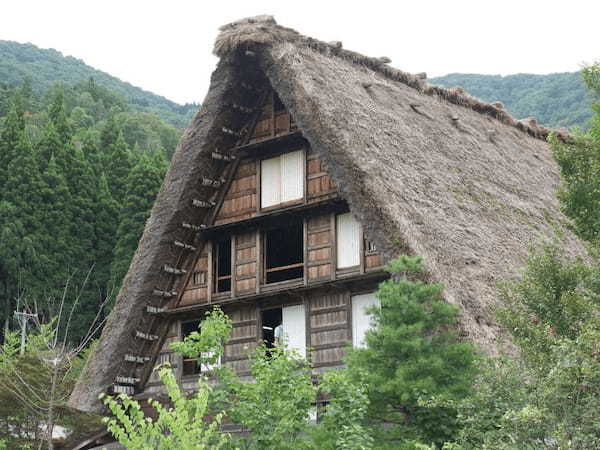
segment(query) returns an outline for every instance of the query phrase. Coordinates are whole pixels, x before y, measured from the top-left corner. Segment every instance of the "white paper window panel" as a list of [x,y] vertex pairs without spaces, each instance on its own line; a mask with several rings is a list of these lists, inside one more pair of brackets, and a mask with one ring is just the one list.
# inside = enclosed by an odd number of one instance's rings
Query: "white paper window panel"
[[261,208],[265,208],[271,206],[281,203],[281,178],[280,157],[263,160],[261,162]]
[[373,317],[366,313],[367,308],[373,305],[379,306],[380,303],[374,292],[373,293],[358,295],[352,297],[352,326],[353,346],[356,348],[364,348],[366,345],[364,341],[366,332],[374,326]]
[[304,196],[304,150],[284,154],[274,158],[266,159],[261,161],[261,208],[265,208],[293,200],[300,199]]
[[286,202],[302,198],[304,195],[304,151],[301,150],[281,155],[281,202]]
[[360,225],[352,215],[351,213],[337,215],[337,268],[344,268],[356,266],[360,264]]
[[302,357],[306,357],[306,321],[304,305],[295,305],[282,308],[282,324],[285,338],[289,349],[292,350],[297,350]]

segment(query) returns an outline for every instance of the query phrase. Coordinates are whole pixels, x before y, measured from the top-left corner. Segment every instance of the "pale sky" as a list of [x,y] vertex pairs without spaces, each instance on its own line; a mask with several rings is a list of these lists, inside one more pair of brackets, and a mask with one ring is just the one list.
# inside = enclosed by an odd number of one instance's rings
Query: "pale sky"
[[208,1],[156,0],[0,0],[0,39],[32,43],[43,48],[51,48],[83,60],[89,65],[177,102],[201,102],[207,90],[210,76],[217,60],[212,54],[212,46],[220,25],[245,17],[261,14],[273,14],[278,23],[324,41],[341,40],[345,48],[373,56],[389,56],[393,66],[411,72],[426,72],[431,77],[455,72],[488,74],[547,73],[579,70],[582,63],[600,59],[600,0],[500,0],[388,1],[366,0],[357,1],[215,0]]

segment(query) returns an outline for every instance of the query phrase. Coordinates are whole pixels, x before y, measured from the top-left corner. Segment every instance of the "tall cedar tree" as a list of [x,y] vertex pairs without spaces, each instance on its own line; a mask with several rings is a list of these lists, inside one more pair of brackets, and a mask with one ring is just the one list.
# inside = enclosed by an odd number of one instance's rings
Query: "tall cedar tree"
[[107,160],[105,166],[105,172],[109,179],[109,185],[113,198],[120,202],[124,199],[128,191],[128,175],[132,167],[132,156],[128,146],[121,132],[119,132],[117,139],[108,149]]
[[95,290],[95,295],[98,301],[102,301],[111,294],[114,294],[111,282],[111,265],[114,258],[114,249],[116,242],[116,238],[118,223],[115,219],[119,214],[119,205],[113,198],[108,185],[107,177],[103,173],[99,178],[95,204],[94,243],[94,250],[95,264],[93,274],[93,286]]
[[39,279],[33,275],[43,268],[39,257],[43,252],[42,236],[45,232],[42,227],[44,210],[41,193],[43,189],[43,179],[31,145],[23,132],[14,150],[15,155],[8,166],[8,177],[3,193],[3,200],[14,207],[14,215],[8,221],[5,226],[14,230],[22,229],[28,238],[28,254],[32,256],[17,269],[17,273],[13,273],[10,282],[14,289],[27,288],[28,295],[36,295],[41,293],[42,287]]
[[4,186],[8,178],[8,166],[15,156],[15,150],[24,133],[25,127],[25,121],[22,106],[19,98],[15,98],[5,120],[4,126],[0,135],[0,199],[2,199],[3,191]]
[[114,259],[111,269],[112,278],[118,287],[127,271],[144,229],[146,221],[150,215],[151,208],[162,183],[166,169],[166,161],[162,155],[149,156],[144,154],[138,156],[138,160],[126,179],[124,200],[120,211],[116,245],[114,251]]
[[38,272],[38,277],[43,283],[43,297],[59,299],[62,294],[65,283],[69,279],[71,270],[70,247],[72,243],[69,230],[72,220],[70,212],[71,196],[64,176],[54,156],[50,157],[47,168],[44,172],[42,188],[40,192],[42,204],[40,211],[42,215],[41,222],[44,231],[40,235],[41,251],[39,257],[39,262],[45,270]]
[[439,445],[452,439],[457,431],[456,411],[450,403],[462,398],[470,393],[476,370],[476,354],[472,344],[459,341],[455,330],[458,308],[445,302],[442,296],[443,286],[439,284],[427,284],[417,279],[422,273],[421,258],[404,256],[393,261],[387,269],[395,277],[382,283],[377,293],[382,307],[371,307],[368,311],[374,319],[376,326],[366,334],[367,347],[350,350],[347,360],[349,371],[357,382],[366,383],[370,404],[370,416],[376,429],[378,424],[387,423],[386,427],[379,427],[379,437],[384,441],[398,444],[404,440],[415,439]]

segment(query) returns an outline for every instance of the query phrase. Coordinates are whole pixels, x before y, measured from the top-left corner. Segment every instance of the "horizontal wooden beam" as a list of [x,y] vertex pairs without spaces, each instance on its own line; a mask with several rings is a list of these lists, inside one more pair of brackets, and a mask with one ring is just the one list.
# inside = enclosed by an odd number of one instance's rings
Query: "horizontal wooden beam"
[[202,208],[209,208],[214,207],[216,203],[213,201],[208,201],[197,199],[193,199],[191,204],[195,207]]
[[117,376],[115,380],[119,384],[125,384],[134,385],[140,382],[140,378],[132,377]]
[[186,229],[189,229],[195,231],[200,231],[208,227],[205,224],[195,225],[185,222],[183,222],[181,226]]
[[149,361],[151,357],[145,356],[138,356],[127,354],[124,356],[124,360],[128,362],[132,362],[140,364],[144,364],[144,363]]
[[163,268],[164,272],[175,275],[182,275],[187,273],[187,271],[185,269],[181,269],[173,267],[168,265],[164,265]]
[[158,314],[163,313],[167,311],[167,308],[165,307],[158,307],[150,305],[147,305],[146,308],[146,312],[150,313],[151,314]]
[[154,341],[158,339],[159,338],[157,335],[149,334],[144,332],[138,331],[136,331],[136,338],[137,338],[150,341]]
[[175,240],[173,244],[177,247],[178,247],[182,248],[186,250],[194,251],[197,249],[193,245],[187,244],[183,242],[176,240]]
[[155,289],[154,289],[152,294],[155,296],[157,296],[165,298],[171,298],[177,296],[177,292],[175,291],[166,291]]

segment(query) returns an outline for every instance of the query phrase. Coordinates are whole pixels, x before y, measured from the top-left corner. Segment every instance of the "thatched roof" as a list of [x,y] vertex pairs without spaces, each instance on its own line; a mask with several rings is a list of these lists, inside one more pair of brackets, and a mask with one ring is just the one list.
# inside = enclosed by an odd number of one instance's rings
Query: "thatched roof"
[[265,16],[243,20],[223,27],[215,45],[215,53],[221,58],[202,108],[182,137],[109,321],[81,379],[73,393],[70,404],[81,409],[100,410],[96,396],[111,384],[130,345],[132,329],[145,320],[144,310],[154,288],[159,284],[162,264],[179,264],[171,246],[173,239],[182,239],[181,221],[198,221],[198,212],[191,208],[192,198],[208,197],[208,192],[197,185],[201,176],[217,176],[217,166],[210,156],[215,147],[223,149],[232,144],[221,131],[223,126],[237,130],[246,120],[229,106],[235,102],[242,105],[248,94],[244,86],[270,82],[312,146],[327,163],[330,174],[370,237],[389,258],[406,251],[424,257],[429,280],[444,282],[446,300],[461,307],[461,326],[465,334],[492,352],[500,334],[490,310],[497,300],[496,281],[514,277],[526,260],[530,245],[542,239],[554,239],[560,231],[563,243],[572,253],[583,253],[583,247],[566,228],[555,194],[559,181],[558,170],[545,141],[548,131],[532,120],[516,121],[500,106],[481,102],[460,90],[428,86],[423,79],[389,67],[385,58],[370,58],[343,49],[339,43],[326,44],[277,25],[273,19]]

